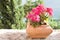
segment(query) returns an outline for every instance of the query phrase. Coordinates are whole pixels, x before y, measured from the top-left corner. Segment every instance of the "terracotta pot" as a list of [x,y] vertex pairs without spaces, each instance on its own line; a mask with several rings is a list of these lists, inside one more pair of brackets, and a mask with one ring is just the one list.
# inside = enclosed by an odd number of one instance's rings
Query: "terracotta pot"
[[42,25],[38,27],[33,27],[32,25],[28,24],[27,23],[27,27],[26,31],[28,36],[32,38],[45,38],[50,35],[53,31],[53,29],[48,25]]

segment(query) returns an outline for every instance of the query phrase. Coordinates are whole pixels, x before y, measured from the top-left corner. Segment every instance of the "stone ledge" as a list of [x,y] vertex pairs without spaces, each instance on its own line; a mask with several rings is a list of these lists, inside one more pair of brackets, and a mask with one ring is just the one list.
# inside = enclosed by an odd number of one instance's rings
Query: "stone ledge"
[[0,29],[0,40],[60,40],[60,30],[54,30],[52,34],[45,39],[34,39],[27,37],[26,30],[19,30],[13,29],[15,30],[11,29]]

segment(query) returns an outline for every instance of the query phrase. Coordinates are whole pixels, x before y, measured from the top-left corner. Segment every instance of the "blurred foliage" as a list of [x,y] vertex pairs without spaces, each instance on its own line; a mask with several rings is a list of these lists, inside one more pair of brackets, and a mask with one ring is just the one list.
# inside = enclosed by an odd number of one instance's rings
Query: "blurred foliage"
[[10,29],[12,24],[14,23],[14,16],[13,7],[14,9],[13,5],[13,1],[11,0],[0,0],[0,28],[6,28]]
[[[0,29],[22,29],[26,28],[26,21],[27,19],[25,17],[30,10],[35,7],[39,4],[43,4],[43,0],[37,0],[34,2],[31,1],[33,0],[25,0],[27,1],[23,6],[22,4],[22,0],[0,0]],[[57,29],[55,28],[60,28],[60,21],[54,20],[55,19],[51,20],[53,19],[49,20],[49,24],[50,24],[52,28]]]
[[26,28],[26,20],[25,16],[31,9],[35,7],[39,4],[43,3],[43,0],[37,0],[34,2],[31,1],[33,0],[25,0],[28,2],[26,4],[22,5],[22,0],[0,0],[0,30],[1,28],[4,29],[22,29]]
[[60,19],[51,19],[48,21],[50,26],[54,29],[60,29]]

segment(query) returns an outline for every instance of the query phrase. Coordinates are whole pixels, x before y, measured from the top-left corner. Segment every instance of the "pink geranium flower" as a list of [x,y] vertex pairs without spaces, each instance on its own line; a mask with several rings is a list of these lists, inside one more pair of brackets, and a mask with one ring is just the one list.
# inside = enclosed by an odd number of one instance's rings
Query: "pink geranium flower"
[[34,22],[39,22],[40,20],[40,16],[35,14],[31,14],[31,13],[26,17],[29,19]]
[[38,15],[42,14],[43,12],[47,10],[41,3],[40,5],[39,5],[35,8],[32,9],[32,12]]
[[45,16],[47,16],[44,14],[48,13],[49,16],[47,17],[52,16],[53,11],[52,8],[47,8],[43,5],[41,4],[36,7],[32,9],[32,10],[27,16],[28,19],[33,22],[39,22],[43,21],[47,19]]
[[41,13],[47,10],[45,6],[44,8],[44,5],[41,4],[37,6],[38,9]]
[[52,8],[47,8],[47,11],[51,17],[53,15],[53,11]]
[[40,14],[40,12],[37,8],[33,8],[32,11],[34,13],[38,15]]

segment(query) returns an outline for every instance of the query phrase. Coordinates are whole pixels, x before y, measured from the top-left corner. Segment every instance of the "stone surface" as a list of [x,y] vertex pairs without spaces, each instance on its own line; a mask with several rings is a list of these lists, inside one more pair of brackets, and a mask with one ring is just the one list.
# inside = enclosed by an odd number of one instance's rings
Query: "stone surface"
[[45,39],[33,39],[28,37],[25,30],[19,30],[13,29],[15,30],[11,29],[0,29],[0,40],[60,40],[60,30],[54,30],[52,34]]

